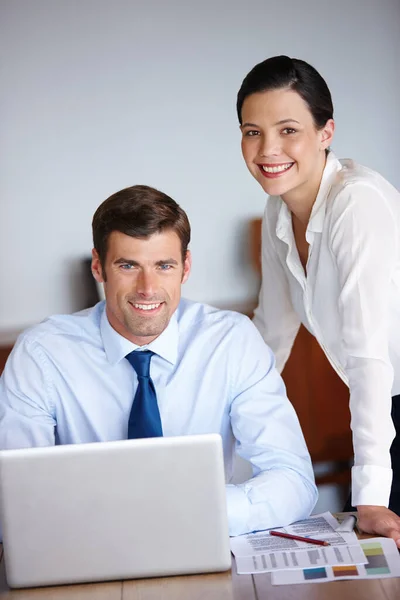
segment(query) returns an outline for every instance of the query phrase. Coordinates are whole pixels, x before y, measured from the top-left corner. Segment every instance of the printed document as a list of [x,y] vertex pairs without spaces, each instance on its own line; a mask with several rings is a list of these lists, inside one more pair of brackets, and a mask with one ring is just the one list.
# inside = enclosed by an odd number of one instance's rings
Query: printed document
[[355,533],[336,532],[339,522],[330,513],[326,512],[275,530],[304,537],[309,537],[329,542],[331,546],[323,546],[290,539],[271,536],[268,530],[235,537],[230,539],[231,551],[235,555],[237,571],[239,574],[250,573],[271,572],[292,569],[302,569],[326,566],[362,564],[368,562]]

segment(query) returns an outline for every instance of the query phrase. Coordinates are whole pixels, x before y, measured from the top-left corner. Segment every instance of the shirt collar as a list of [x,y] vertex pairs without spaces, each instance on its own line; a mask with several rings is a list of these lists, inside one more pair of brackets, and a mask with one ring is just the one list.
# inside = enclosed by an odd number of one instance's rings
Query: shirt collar
[[100,322],[100,328],[104,349],[108,360],[111,364],[115,364],[119,362],[129,353],[137,349],[149,349],[172,364],[176,363],[178,352],[179,330],[177,316],[177,311],[174,312],[167,327],[154,341],[147,345],[143,346],[138,346],[116,332],[114,328],[110,325],[106,312],[105,301]]
[[[342,165],[333,152],[329,151],[326,162],[317,196],[313,206],[308,225],[307,230],[317,233],[322,232],[325,214],[326,204],[326,199],[333,182],[338,171],[342,170]],[[283,239],[287,231],[292,229],[291,213],[286,204],[282,201],[277,221],[276,232],[279,238]]]

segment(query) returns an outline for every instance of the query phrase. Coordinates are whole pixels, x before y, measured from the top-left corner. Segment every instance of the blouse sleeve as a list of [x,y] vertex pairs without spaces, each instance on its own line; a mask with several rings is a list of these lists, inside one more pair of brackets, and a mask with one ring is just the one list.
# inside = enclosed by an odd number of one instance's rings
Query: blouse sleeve
[[329,234],[331,250],[337,266],[340,290],[338,306],[341,320],[341,337],[346,358],[345,369],[349,381],[351,421],[355,459],[352,475],[352,505],[388,505],[392,477],[390,457],[390,447],[395,433],[391,417],[391,392],[393,381],[393,370],[389,356],[389,335],[390,286],[395,267],[398,240],[397,221],[389,204],[376,188],[365,184],[351,183],[335,198]]

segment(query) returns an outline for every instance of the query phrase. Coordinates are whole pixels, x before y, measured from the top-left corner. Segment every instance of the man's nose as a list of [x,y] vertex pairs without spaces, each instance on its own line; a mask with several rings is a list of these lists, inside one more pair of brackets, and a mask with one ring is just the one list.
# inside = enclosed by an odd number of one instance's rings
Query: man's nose
[[156,290],[156,276],[153,272],[142,270],[138,276],[137,281],[137,292],[145,296],[152,296]]

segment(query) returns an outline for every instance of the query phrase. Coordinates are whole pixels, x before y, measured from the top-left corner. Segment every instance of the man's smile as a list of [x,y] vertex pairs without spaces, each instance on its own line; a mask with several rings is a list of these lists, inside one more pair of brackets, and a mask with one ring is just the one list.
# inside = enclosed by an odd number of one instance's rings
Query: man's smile
[[143,314],[144,313],[151,315],[158,313],[161,308],[165,303],[164,302],[150,303],[140,303],[128,301],[129,304],[132,308],[135,313]]

